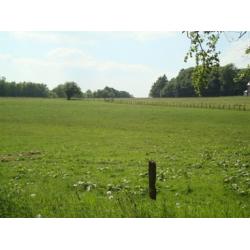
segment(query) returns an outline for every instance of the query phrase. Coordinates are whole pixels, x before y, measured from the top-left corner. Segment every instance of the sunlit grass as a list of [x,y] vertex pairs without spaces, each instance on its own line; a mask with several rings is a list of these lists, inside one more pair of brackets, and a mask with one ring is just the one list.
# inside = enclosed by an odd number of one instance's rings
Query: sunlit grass
[[[250,136],[249,132],[250,116],[249,111],[242,111],[169,107],[108,103],[101,101],[75,101],[23,98],[2,98],[0,102],[0,217],[7,217],[250,217]],[[149,200],[147,192],[147,163],[151,158],[157,162],[157,189],[158,193],[156,202]],[[249,106],[250,99],[243,99]],[[238,97],[239,104],[242,99]]]

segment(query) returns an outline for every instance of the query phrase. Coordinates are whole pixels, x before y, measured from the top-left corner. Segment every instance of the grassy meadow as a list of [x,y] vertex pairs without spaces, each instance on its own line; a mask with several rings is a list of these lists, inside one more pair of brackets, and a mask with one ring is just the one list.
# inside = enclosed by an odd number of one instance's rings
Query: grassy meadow
[[[0,217],[250,217],[250,111],[215,109],[175,107],[160,105],[132,105],[128,103],[121,103],[89,100],[80,100],[68,101],[61,99],[18,98],[0,98]],[[204,98],[166,99],[166,102],[201,102],[243,104],[250,108],[250,97],[227,97],[225,98]],[[157,201],[148,199],[148,183],[147,168],[148,160],[155,160],[157,164]]]

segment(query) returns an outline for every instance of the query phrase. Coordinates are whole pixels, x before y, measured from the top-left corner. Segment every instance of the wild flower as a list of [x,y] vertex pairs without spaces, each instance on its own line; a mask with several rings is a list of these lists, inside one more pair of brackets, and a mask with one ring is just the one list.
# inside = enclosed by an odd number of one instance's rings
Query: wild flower
[[107,191],[106,195],[107,194],[109,196],[113,193],[111,191]]
[[111,195],[107,198],[109,199],[113,199],[113,196]]
[[37,195],[33,193],[30,195],[32,198],[36,196]]
[[176,204],[176,207],[180,207],[180,203],[178,201]]

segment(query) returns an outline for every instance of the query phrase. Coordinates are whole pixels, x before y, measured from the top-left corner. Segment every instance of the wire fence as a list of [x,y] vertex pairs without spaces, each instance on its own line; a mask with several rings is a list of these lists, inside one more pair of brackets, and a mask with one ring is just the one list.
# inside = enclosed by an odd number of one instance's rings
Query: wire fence
[[246,111],[250,111],[246,104],[227,104],[219,103],[221,104],[215,103],[203,103],[205,102],[197,103],[176,102],[159,101],[147,100],[140,99],[142,100],[130,99],[104,99],[105,103],[106,102],[121,104],[142,105],[159,106],[174,107],[189,108],[193,108],[210,109],[231,110]]

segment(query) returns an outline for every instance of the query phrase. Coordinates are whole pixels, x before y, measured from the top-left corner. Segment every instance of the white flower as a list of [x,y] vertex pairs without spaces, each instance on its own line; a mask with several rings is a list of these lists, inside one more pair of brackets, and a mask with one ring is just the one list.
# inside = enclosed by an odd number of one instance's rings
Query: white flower
[[36,196],[37,195],[33,193],[33,194],[30,195],[32,198]]
[[109,199],[113,199],[113,196],[111,195],[107,198]]
[[113,193],[111,191],[107,191],[107,195],[109,196]]

